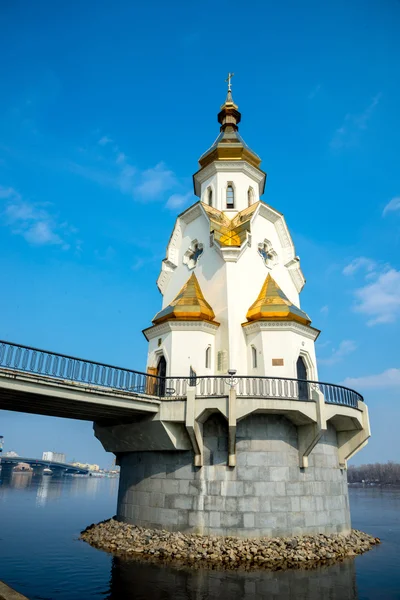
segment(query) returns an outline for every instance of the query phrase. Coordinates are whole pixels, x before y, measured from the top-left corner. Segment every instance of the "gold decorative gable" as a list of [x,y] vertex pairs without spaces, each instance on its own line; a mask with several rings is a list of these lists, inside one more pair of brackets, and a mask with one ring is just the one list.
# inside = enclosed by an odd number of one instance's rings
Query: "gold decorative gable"
[[210,231],[214,236],[214,240],[218,242],[221,246],[229,246],[240,247],[247,238],[247,232],[250,232],[250,221],[259,203],[260,202],[256,202],[249,207],[241,211],[231,220],[221,211],[204,203],[202,205],[206,212],[210,220]]

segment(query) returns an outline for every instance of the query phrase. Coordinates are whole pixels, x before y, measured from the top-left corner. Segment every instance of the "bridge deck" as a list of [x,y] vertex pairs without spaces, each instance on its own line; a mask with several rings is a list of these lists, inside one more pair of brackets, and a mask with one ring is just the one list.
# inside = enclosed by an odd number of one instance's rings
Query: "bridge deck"
[[10,369],[0,368],[0,409],[91,421],[127,421],[132,422],[140,419],[147,414],[158,412],[160,403],[159,399],[117,389],[73,381],[56,379],[48,376],[17,371]]

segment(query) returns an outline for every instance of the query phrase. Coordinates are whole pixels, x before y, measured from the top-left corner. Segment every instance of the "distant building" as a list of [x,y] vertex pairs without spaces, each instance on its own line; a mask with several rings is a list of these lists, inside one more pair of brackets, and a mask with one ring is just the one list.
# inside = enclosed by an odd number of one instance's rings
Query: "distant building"
[[3,455],[6,457],[17,457],[19,456],[16,452],[12,451],[8,451]]
[[14,471],[25,471],[30,472],[33,470],[31,466],[29,464],[20,462],[22,463],[18,463],[14,469]]
[[52,461],[53,462],[66,463],[66,457],[65,453],[61,453],[49,451],[47,452],[43,452],[42,456],[42,460]]
[[95,464],[91,464],[76,462],[75,462],[71,465],[82,469],[88,469],[89,471],[93,471],[98,472],[100,469],[99,465]]

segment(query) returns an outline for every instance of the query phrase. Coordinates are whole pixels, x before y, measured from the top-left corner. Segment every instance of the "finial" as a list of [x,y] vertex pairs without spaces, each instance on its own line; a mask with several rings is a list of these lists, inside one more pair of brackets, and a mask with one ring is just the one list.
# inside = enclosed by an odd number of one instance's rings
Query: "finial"
[[234,75],[234,73],[230,73],[229,71],[227,79],[224,81],[228,83],[228,92],[231,92],[231,80]]
[[234,73],[230,73],[229,71],[227,79],[224,81],[228,83],[228,90],[226,100],[225,102],[232,102],[233,104],[233,101],[231,89],[231,80],[234,75]]

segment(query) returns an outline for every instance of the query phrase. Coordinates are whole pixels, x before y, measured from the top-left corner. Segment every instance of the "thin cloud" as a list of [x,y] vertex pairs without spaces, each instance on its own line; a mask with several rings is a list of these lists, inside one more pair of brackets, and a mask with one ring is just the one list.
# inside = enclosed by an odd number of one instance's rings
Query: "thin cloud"
[[353,387],[357,389],[387,388],[400,388],[400,369],[396,368],[390,368],[379,374],[371,375],[355,378],[347,378],[341,383],[348,387]]
[[[96,147],[85,152],[86,164],[80,164],[76,162],[70,162],[68,166],[69,170],[94,182],[118,189],[122,194],[131,196],[135,201],[142,202],[164,201],[166,195],[170,194],[167,201],[168,208],[172,208],[184,203],[188,194],[182,193],[183,183],[174,172],[162,161],[153,166],[143,170],[131,163],[126,153],[114,142],[107,136],[103,136],[97,143]],[[99,155],[99,145],[102,149]]]
[[0,198],[6,201],[4,205],[0,210],[0,216],[2,223],[9,227],[12,233],[17,235],[21,235],[29,244],[37,246],[52,245],[58,245],[64,250],[69,250],[70,244],[65,240],[65,236],[77,232],[73,228],[69,227],[67,223],[58,223],[55,218],[44,205],[33,203],[23,199],[20,193],[11,187],[7,188],[0,186]]
[[133,190],[135,194],[137,194],[143,198],[148,199],[153,199],[159,197],[162,193],[175,187],[177,187],[178,183],[176,176],[171,170],[166,167],[165,163],[161,162],[154,167],[143,171],[140,175],[140,180]]
[[382,215],[382,216],[386,216],[388,213],[393,212],[400,212],[400,196],[396,197],[394,197],[384,208]]
[[105,146],[113,142],[113,140],[107,136],[103,136],[98,140],[98,144],[101,146]]
[[357,303],[354,308],[355,311],[365,315],[370,319],[366,322],[370,326],[395,322],[400,315],[400,271],[390,267],[386,272],[381,273],[374,281],[356,289],[354,293]]
[[326,305],[322,307],[321,306],[320,312],[321,314],[326,315],[329,313],[329,307],[330,306]]
[[167,208],[171,209],[172,210],[179,209],[186,205],[188,203],[189,199],[193,197],[193,192],[190,191],[185,194],[174,194],[169,197],[166,204]]
[[380,101],[382,94],[378,93],[372,100],[365,110],[360,115],[354,115],[349,113],[345,115],[344,122],[335,132],[330,143],[331,148],[337,150],[346,147],[356,146],[358,144],[360,135],[362,131],[367,129],[368,124],[374,112]]
[[358,271],[361,270],[367,271],[368,273],[373,272],[376,267],[376,263],[374,260],[361,256],[363,257],[358,257],[354,259],[347,265],[343,269],[343,274],[347,276],[352,275]]
[[331,356],[327,357],[328,358],[319,359],[319,363],[327,365],[332,365],[337,363],[357,349],[357,346],[355,342],[351,340],[343,340],[339,345],[337,349],[333,349]]

